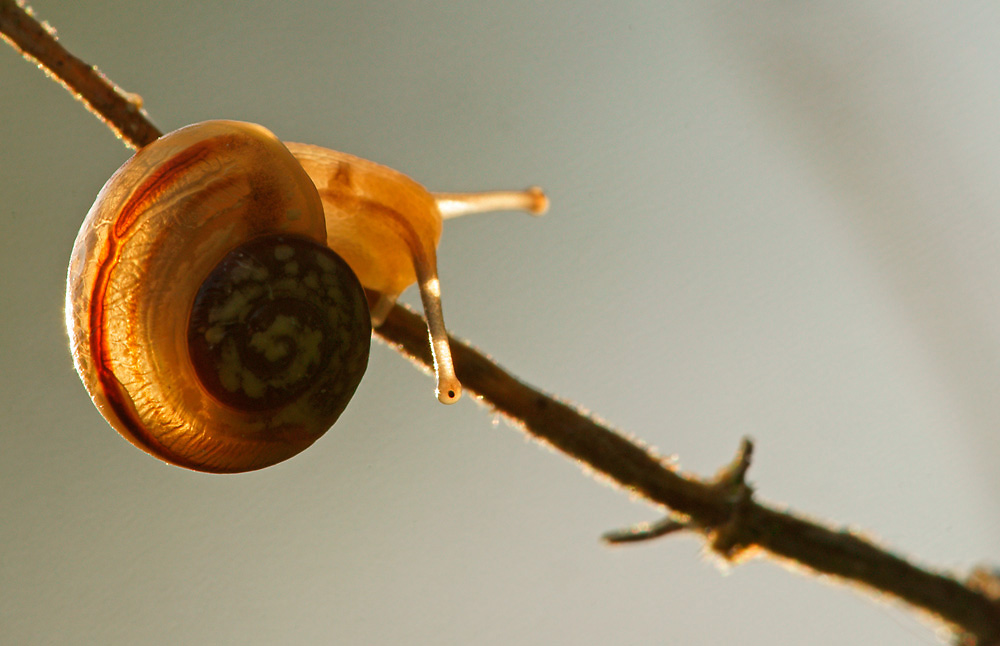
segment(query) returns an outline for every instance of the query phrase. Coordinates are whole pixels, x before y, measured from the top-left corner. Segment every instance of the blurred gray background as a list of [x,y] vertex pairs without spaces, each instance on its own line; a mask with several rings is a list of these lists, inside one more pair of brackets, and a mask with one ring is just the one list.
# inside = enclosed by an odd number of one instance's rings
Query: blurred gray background
[[[37,2],[33,5],[71,50],[144,99],[154,122],[164,131],[212,117],[259,121],[281,137],[341,149],[399,168],[436,191],[543,185],[553,201],[546,219],[500,213],[448,222],[439,253],[448,325],[528,382],[570,399],[678,459],[683,469],[709,475],[730,458],[743,434],[759,442],[751,479],[764,499],[857,528],[927,563],[963,571],[984,560],[1000,560],[1000,434],[1000,11],[994,2],[506,2]],[[760,560],[722,571],[690,536],[615,550],[597,541],[605,530],[657,517],[657,511],[591,479],[569,460],[542,449],[468,399],[451,408],[435,402],[432,381],[378,343],[361,389],[337,426],[312,448],[289,462],[246,476],[210,476],[166,466],[126,444],[98,415],[73,371],[63,328],[63,280],[77,226],[103,183],[129,154],[101,123],[8,47],[1,47],[0,75],[0,644],[884,644],[933,643],[933,633],[901,609]]]

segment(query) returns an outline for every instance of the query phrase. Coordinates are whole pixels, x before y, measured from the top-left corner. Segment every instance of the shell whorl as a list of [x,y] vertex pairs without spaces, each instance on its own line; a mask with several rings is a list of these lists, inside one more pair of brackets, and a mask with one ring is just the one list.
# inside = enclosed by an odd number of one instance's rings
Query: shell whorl
[[330,250],[302,237],[274,235],[253,239],[227,254],[202,284],[192,306],[188,330],[188,351],[202,385],[219,401],[237,410],[267,412],[287,406],[309,393],[298,405],[310,407],[309,414],[319,417],[339,416],[365,370],[371,329],[351,323],[368,315],[364,293],[347,264]]

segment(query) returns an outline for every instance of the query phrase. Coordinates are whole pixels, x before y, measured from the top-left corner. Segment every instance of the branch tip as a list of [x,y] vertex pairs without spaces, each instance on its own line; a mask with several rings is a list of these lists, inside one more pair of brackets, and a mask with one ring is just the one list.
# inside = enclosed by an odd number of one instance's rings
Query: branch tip
[[689,523],[678,521],[672,515],[655,522],[643,522],[621,529],[606,532],[602,537],[605,542],[612,545],[647,541],[690,528]]

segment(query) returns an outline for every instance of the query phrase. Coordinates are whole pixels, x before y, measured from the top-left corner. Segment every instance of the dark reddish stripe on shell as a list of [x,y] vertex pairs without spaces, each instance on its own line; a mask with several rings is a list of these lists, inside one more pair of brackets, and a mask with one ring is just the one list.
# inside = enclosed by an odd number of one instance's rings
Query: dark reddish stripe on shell
[[191,461],[173,452],[148,432],[127,402],[131,401],[114,374],[110,364],[108,343],[105,333],[105,304],[110,276],[119,259],[122,241],[144,210],[157,199],[191,167],[206,160],[213,150],[223,143],[220,137],[193,145],[162,164],[132,195],[122,208],[111,229],[100,257],[90,304],[90,348],[103,393],[118,418],[131,434],[133,440],[153,455],[180,466],[205,471],[205,465]]

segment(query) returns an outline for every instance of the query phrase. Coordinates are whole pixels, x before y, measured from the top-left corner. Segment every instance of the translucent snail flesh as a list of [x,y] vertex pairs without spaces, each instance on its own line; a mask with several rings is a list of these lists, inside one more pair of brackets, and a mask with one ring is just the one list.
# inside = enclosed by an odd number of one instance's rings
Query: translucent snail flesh
[[[69,268],[66,315],[74,362],[94,402],[111,425],[133,444],[166,462],[201,471],[236,472],[262,468],[289,458],[309,446],[336,421],[357,387],[367,365],[372,321],[380,323],[401,291],[417,281],[427,315],[441,402],[451,403],[460,397],[441,311],[435,254],[443,217],[492,210],[518,209],[541,213],[547,205],[542,191],[433,194],[399,172],[352,156],[305,144],[283,144],[262,126],[232,121],[210,121],[182,128],[141,149],[116,172],[100,192],[77,237]],[[365,289],[378,293],[370,314]]]
[[456,402],[461,394],[461,386],[454,372],[440,301],[441,291],[437,273],[436,250],[441,235],[442,219],[472,213],[500,210],[522,210],[541,215],[547,210],[547,199],[540,189],[534,187],[524,191],[502,191],[479,193],[431,193],[418,183],[398,171],[351,155],[311,145],[286,142],[286,146],[299,161],[317,187],[325,209],[329,246],[342,256],[354,270],[365,287],[381,294],[372,309],[373,324],[379,325],[403,290],[414,282],[418,284],[428,325],[435,365],[438,399],[445,404]]

